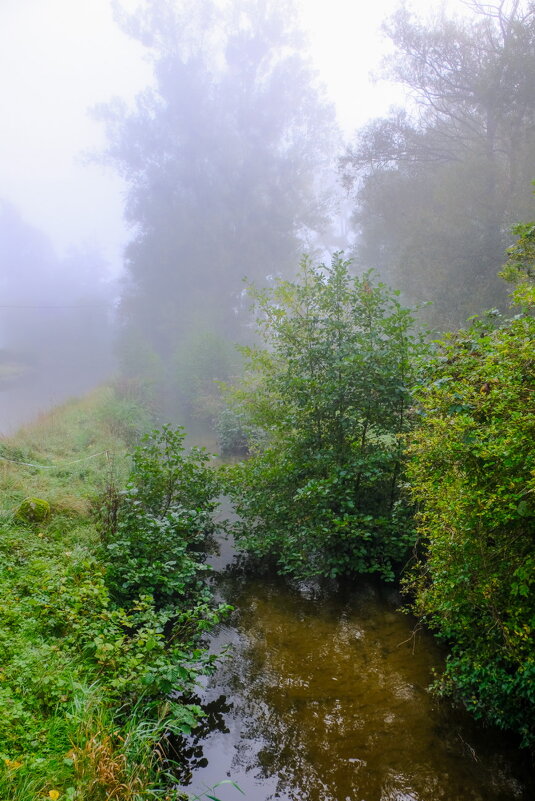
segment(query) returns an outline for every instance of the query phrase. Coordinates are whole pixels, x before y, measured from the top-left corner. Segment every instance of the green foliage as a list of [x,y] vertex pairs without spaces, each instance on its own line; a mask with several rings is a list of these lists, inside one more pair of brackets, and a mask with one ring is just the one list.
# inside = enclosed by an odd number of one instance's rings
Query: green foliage
[[227,341],[219,334],[210,330],[208,326],[197,325],[180,338],[172,358],[171,373],[169,384],[169,393],[176,408],[174,413],[188,423],[188,430],[191,423],[208,428],[213,428],[214,421],[222,405],[221,398],[220,382],[228,382],[239,370],[239,357],[233,343]]
[[218,439],[218,443],[221,454],[224,458],[233,457],[243,457],[249,454],[249,439],[246,428],[246,420],[244,414],[235,409],[227,408],[222,409],[217,419],[216,428]]
[[151,594],[159,607],[186,597],[197,590],[199,573],[206,569],[202,562],[202,547],[213,526],[211,514],[215,506],[216,483],[213,471],[205,465],[210,457],[202,450],[194,448],[186,455],[183,444],[185,434],[182,429],[173,430],[168,425],[160,431],[154,431],[145,437],[133,456],[133,469],[125,491],[121,494],[116,529],[103,531],[105,558],[108,563],[107,582],[113,597],[121,600],[134,599],[142,592]]
[[249,366],[243,386],[233,394],[241,414],[245,415],[256,444],[252,458],[227,470],[229,488],[241,520],[235,528],[241,542],[258,554],[275,556],[282,572],[329,575],[376,572],[389,581],[413,540],[410,516],[402,491],[402,437],[408,426],[409,389],[414,379],[413,358],[418,346],[411,333],[411,314],[399,304],[394,293],[382,284],[374,284],[370,273],[358,279],[349,274],[349,263],[336,255],[330,267],[315,267],[305,258],[297,283],[279,281],[273,290],[253,293],[260,313],[259,327],[268,348],[244,350]]
[[151,429],[152,425],[151,413],[147,406],[136,397],[120,396],[116,389],[114,395],[107,400],[100,410],[100,418],[113,434],[124,441],[130,447],[137,445],[142,436]]
[[[201,647],[199,638],[219,620],[227,608],[215,608],[204,582],[202,526],[206,529],[215,484],[204,453],[183,454],[183,434],[166,429],[149,436],[134,455],[131,477],[123,497],[115,488],[106,495],[108,503],[123,500],[106,519],[107,531],[97,531],[84,492],[93,496],[103,481],[104,461],[90,460],[90,468],[39,471],[8,463],[2,477],[2,494],[12,504],[31,482],[37,482],[40,493],[53,499],[54,516],[31,528],[9,514],[0,523],[0,646],[3,652],[0,673],[0,797],[23,801],[49,796],[51,790],[73,801],[101,801],[114,797],[137,801],[163,782],[161,743],[168,731],[187,732],[203,714],[197,706],[181,702],[180,694],[190,695],[201,673],[211,672],[216,659]],[[63,461],[82,456],[80,442],[88,431],[98,438],[98,447],[113,447],[121,455],[119,440],[99,439],[114,428],[108,389],[89,401],[69,405],[39,424],[38,434],[43,453],[32,450],[37,431],[28,430],[9,446],[10,457],[31,455],[32,462],[56,461],[58,451]],[[175,547],[179,553],[173,570],[167,564],[153,526],[135,551],[135,536],[147,521],[161,520],[163,526],[174,524],[176,517],[180,521],[169,544],[170,561]],[[119,557],[137,572],[134,581],[123,588],[107,561],[116,537]],[[68,480],[71,497],[59,504]]]
[[526,309],[533,308],[535,304],[535,223],[520,223],[512,228],[512,233],[518,237],[517,241],[507,250],[508,259],[499,275],[504,279],[515,285],[513,296],[514,301]]
[[214,495],[218,489],[213,471],[206,466],[210,458],[204,449],[193,447],[187,454],[184,445],[185,431],[181,428],[174,429],[167,425],[154,431],[144,437],[140,446],[133,453],[133,468],[126,491],[136,496],[136,500],[142,510],[162,519],[170,510],[177,508],[198,508],[210,513],[215,508]]
[[438,344],[436,355],[427,368],[426,382],[417,390],[422,419],[410,446],[411,460],[409,474],[415,500],[420,504],[419,528],[424,550],[422,559],[408,584],[416,596],[415,609],[451,648],[444,675],[438,682],[439,689],[459,699],[474,715],[518,732],[526,745],[535,742],[534,687],[535,577],[533,551],[535,468],[533,445],[535,430],[535,319],[526,314],[504,321],[494,312],[481,319],[474,319],[469,329],[450,335]]

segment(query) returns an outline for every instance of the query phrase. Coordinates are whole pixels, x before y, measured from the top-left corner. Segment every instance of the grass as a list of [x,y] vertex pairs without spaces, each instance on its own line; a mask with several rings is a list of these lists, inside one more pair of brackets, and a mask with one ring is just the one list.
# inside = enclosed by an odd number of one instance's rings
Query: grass
[[[163,757],[159,745],[169,714],[169,701],[143,692],[149,670],[164,671],[177,656],[166,643],[149,597],[128,608],[116,608],[106,584],[106,567],[101,558],[99,533],[92,511],[109,483],[123,484],[129,472],[128,448],[149,419],[130,399],[123,401],[111,387],[102,387],[81,400],[72,401],[38,419],[12,437],[0,439],[0,567],[0,646],[2,653],[0,676],[0,800],[67,799],[71,801],[136,801],[162,795],[158,775],[163,775]],[[14,512],[27,497],[43,499],[50,504],[50,516],[41,524],[18,521]],[[44,467],[29,467],[21,461]]]
[[[0,642],[2,650],[2,667],[0,671],[0,711],[3,723],[0,733],[0,797],[24,800],[59,794],[66,798],[98,798],[94,790],[80,790],[90,785],[77,767],[89,761],[82,756],[96,736],[108,741],[110,724],[105,695],[98,682],[98,669],[77,646],[71,634],[88,622],[82,594],[87,588],[87,565],[97,571],[94,555],[99,537],[89,511],[106,481],[106,473],[113,468],[123,475],[127,472],[126,444],[113,433],[104,412],[113,400],[113,390],[106,386],[80,401],[73,401],[43,416],[13,437],[0,440],[0,503],[0,584],[3,592],[0,607]],[[50,503],[51,515],[44,525],[25,525],[15,520],[14,513],[25,497],[39,497]],[[65,636],[65,627],[58,624],[57,611],[68,613],[69,638]],[[107,452],[96,458],[69,465],[65,464],[100,451]],[[38,469],[13,462],[28,462],[53,468]],[[73,602],[66,611],[67,595]],[[106,600],[100,584],[100,601]]]
[[[82,400],[72,401],[40,417],[32,424],[23,428],[13,437],[0,438],[0,465],[1,511],[4,516],[27,496],[47,498],[54,513],[75,516],[87,515],[94,497],[103,487],[108,470],[115,469],[123,477],[129,468],[126,461],[127,449],[124,438],[118,433],[113,417],[115,399],[112,387],[101,387]],[[43,465],[44,469],[26,467],[13,461]],[[102,455],[87,459],[97,453]]]

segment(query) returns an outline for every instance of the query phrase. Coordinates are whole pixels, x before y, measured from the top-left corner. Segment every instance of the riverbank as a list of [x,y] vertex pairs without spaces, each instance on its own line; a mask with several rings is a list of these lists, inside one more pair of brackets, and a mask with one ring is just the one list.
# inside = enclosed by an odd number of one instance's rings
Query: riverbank
[[[197,644],[199,632],[208,628],[218,617],[210,610],[208,595],[196,579],[201,557],[183,556],[191,579],[182,601],[171,596],[167,605],[157,601],[139,578],[131,596],[125,593],[120,603],[110,577],[106,548],[115,544],[108,524],[103,542],[98,506],[114,500],[132,472],[131,447],[149,418],[117,396],[112,388],[104,387],[45,415],[0,444],[0,545],[3,555],[0,563],[2,667],[0,673],[0,798],[28,801],[40,798],[94,801],[113,798],[125,801],[159,796],[166,785],[167,762],[159,744],[165,730],[188,731],[198,719],[199,709],[168,699],[170,689],[191,687],[200,671],[211,669],[212,659],[206,659]],[[39,499],[43,504],[33,502],[26,516],[19,513],[24,499]],[[123,549],[128,527],[123,527]],[[44,510],[39,520],[35,508]]]

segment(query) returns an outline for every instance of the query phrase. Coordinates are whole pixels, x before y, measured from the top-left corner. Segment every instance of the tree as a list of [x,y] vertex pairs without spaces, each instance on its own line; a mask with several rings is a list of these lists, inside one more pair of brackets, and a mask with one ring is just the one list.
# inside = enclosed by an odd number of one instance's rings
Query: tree
[[108,127],[110,160],[119,168],[129,185],[127,217],[135,227],[135,235],[127,250],[128,281],[122,304],[126,337],[137,329],[163,360],[171,377],[177,345],[194,327],[219,336],[240,338],[244,312],[240,299],[242,278],[247,276],[261,282],[275,272],[287,273],[296,260],[302,228],[319,226],[326,215],[317,191],[318,174],[328,161],[336,137],[332,110],[325,102],[303,53],[291,3],[284,0],[235,1],[225,7],[213,0],[189,0],[182,2],[146,0],[143,14],[120,17],[125,30],[148,46],[154,69],[154,86],[139,96],[133,112],[116,103],[99,110]]
[[413,359],[419,344],[411,335],[412,317],[385,285],[375,284],[370,273],[358,279],[349,273],[349,263],[337,255],[330,266],[315,267],[306,259],[296,282],[279,281],[274,289],[254,292],[259,314],[259,328],[267,347],[245,349],[247,367],[244,382],[234,394],[237,409],[248,420],[253,454],[250,459],[229,470],[229,486],[240,520],[235,529],[240,540],[257,554],[275,557],[282,572],[333,576],[346,573],[378,573],[389,581],[412,541],[412,528],[401,485],[403,465],[402,437],[409,427],[409,389],[414,379]]
[[413,101],[410,111],[397,111],[364,127],[342,161],[347,183],[359,187],[356,219],[362,234],[358,260],[378,266],[392,283],[402,286],[411,298],[435,301],[434,320],[438,325],[461,323],[474,309],[504,303],[505,296],[496,276],[512,221],[529,213],[530,181],[535,142],[533,123],[535,119],[535,11],[531,3],[511,2],[471,3],[475,15],[467,19],[448,19],[441,15],[426,27],[402,7],[384,28],[397,49],[388,64],[388,75],[406,87]]

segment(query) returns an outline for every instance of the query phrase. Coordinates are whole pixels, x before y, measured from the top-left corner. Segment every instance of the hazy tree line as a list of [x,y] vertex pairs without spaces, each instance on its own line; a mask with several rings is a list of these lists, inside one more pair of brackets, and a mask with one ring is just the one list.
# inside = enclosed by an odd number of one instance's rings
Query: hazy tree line
[[451,19],[441,13],[427,26],[402,7],[383,27],[396,48],[386,65],[386,75],[405,86],[411,99],[408,109],[394,109],[387,118],[374,120],[360,131],[342,159],[345,180],[356,192],[355,222],[361,232],[356,255],[360,264],[377,267],[391,283],[401,288],[409,299],[434,302],[428,319],[441,328],[462,324],[468,316],[490,306],[503,304],[503,288],[496,275],[510,240],[510,228],[517,220],[533,218],[532,187],[535,147],[535,9],[532,3],[512,2],[471,2],[472,17]]
[[304,53],[291,2],[234,2],[224,7],[212,0],[178,3],[169,0],[147,1],[142,15],[117,14],[123,30],[147,46],[154,69],[154,86],[139,96],[134,111],[114,102],[97,110],[107,124],[109,138],[108,156],[129,182],[127,217],[136,229],[126,253],[127,280],[122,302],[121,350],[126,374],[138,375],[140,370],[156,383],[171,409],[178,403],[186,412],[203,397],[213,394],[213,378],[227,379],[235,369],[232,343],[246,338],[247,309],[242,300],[244,277],[262,282],[271,274],[291,274],[297,265],[305,231],[318,230],[327,223],[327,199],[322,188],[337,140],[333,109],[325,102]]
[[126,374],[143,375],[167,397],[168,410],[180,405],[186,413],[212,416],[213,378],[228,379],[237,369],[231,343],[250,338],[250,317],[243,299],[242,278],[266,285],[275,276],[292,277],[309,233],[325,233],[336,198],[330,171],[338,158],[339,181],[354,199],[355,245],[350,249],[357,271],[374,268],[409,301],[433,301],[426,318],[436,328],[460,325],[471,314],[504,303],[505,294],[497,275],[514,221],[532,216],[532,157],[535,151],[535,13],[530,3],[471,3],[472,15],[453,19],[439,13],[427,24],[414,17],[403,7],[383,26],[395,47],[384,72],[408,89],[409,105],[363,127],[342,155],[334,115],[311,67],[291,1],[233,2],[223,7],[212,0],[198,3],[148,0],[137,15],[117,14],[123,29],[146,45],[154,67],[154,85],[139,96],[134,111],[114,102],[98,109],[110,136],[107,156],[129,182],[127,216],[136,231],[126,253],[127,276],[121,307],[121,354]]
[[[316,242],[346,251],[357,273],[373,268],[409,302],[433,301],[425,313],[432,328],[458,327],[469,316],[491,306],[503,306],[505,294],[497,275],[513,222],[533,217],[532,187],[535,138],[535,11],[532,3],[516,0],[468,3],[472,14],[452,19],[439,12],[427,23],[401,8],[383,27],[395,46],[383,72],[407,88],[407,105],[367,124],[344,150],[332,108],[312,67],[293,0],[234,0],[225,4],[209,0],[145,0],[133,15],[115,4],[117,22],[127,34],[143,43],[153,67],[153,84],[138,95],[134,109],[116,99],[95,110],[107,129],[108,144],[104,159],[127,180],[126,216],[132,227],[114,336],[123,374],[152,389],[167,416],[213,419],[217,405],[214,379],[230,380],[240,369],[233,343],[252,339],[251,315],[244,294],[243,277],[261,285],[295,274],[301,255]],[[95,253],[80,252],[68,260],[57,259],[43,240],[6,209],[2,213],[2,243],[9,267],[1,287],[6,304],[21,306],[20,297],[32,298],[28,305],[99,306],[104,292],[102,259]],[[107,364],[111,341],[108,311],[87,310],[4,314],[2,345],[72,364]],[[330,236],[329,224],[336,223],[336,204],[350,197],[355,208],[347,240]]]

